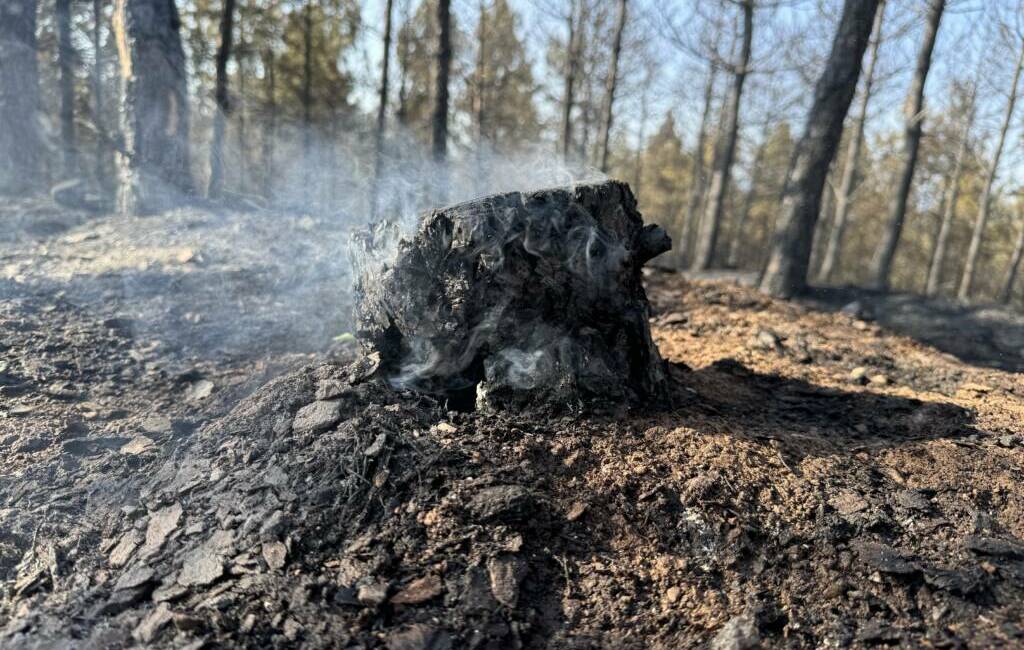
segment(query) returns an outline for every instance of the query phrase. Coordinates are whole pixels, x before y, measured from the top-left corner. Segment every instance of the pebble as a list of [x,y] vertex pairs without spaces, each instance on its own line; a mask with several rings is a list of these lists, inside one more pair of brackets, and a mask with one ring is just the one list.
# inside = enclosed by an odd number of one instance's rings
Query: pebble
[[177,580],[179,584],[186,587],[208,585],[222,576],[225,571],[220,557],[205,546],[201,546],[189,553],[185,560]]
[[440,576],[434,574],[430,574],[412,581],[403,589],[391,598],[390,602],[394,605],[417,605],[428,601],[440,595],[443,590],[442,582]]
[[145,543],[143,549],[143,555],[150,555],[159,551],[167,538],[177,527],[183,512],[180,504],[176,503],[154,513],[150,518],[146,533]]
[[282,542],[269,542],[262,545],[262,555],[268,566],[273,570],[281,570],[285,565],[287,553],[287,548]]
[[378,606],[386,601],[388,587],[387,583],[379,582],[373,582],[359,586],[356,596],[357,600],[364,605],[371,606]]
[[319,400],[303,407],[297,412],[292,424],[292,429],[298,433],[315,433],[326,430],[338,422],[341,418],[341,401],[329,401]]
[[849,380],[854,383],[862,384],[866,384],[868,380],[868,369],[860,365],[852,370],[849,375]]

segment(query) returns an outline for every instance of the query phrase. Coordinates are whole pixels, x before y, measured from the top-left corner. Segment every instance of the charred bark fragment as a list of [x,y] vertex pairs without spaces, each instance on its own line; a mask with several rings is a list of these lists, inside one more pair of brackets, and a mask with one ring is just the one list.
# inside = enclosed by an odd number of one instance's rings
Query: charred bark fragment
[[358,285],[357,332],[368,352],[380,354],[380,370],[392,383],[448,397],[456,407],[496,407],[543,403],[561,406],[596,405],[603,401],[636,403],[662,397],[665,383],[664,364],[651,338],[648,322],[650,308],[641,281],[641,265],[672,247],[666,232],[656,225],[644,225],[628,185],[617,181],[546,190],[490,196],[425,214],[415,234],[396,241],[394,228],[380,227],[359,237],[360,259],[389,259],[382,268],[362,268]]

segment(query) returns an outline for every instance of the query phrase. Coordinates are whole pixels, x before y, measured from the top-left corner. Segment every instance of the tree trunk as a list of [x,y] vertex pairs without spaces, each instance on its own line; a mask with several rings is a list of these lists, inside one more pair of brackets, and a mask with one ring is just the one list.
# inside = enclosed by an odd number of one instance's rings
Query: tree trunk
[[375,219],[378,213],[379,188],[383,173],[384,153],[384,143],[389,86],[390,51],[392,35],[392,22],[393,0],[387,0],[385,7],[385,23],[383,39],[382,68],[378,104],[376,127],[374,135],[374,175],[371,189],[370,204],[370,215]]
[[65,178],[75,177],[78,173],[77,150],[74,116],[75,89],[74,70],[75,53],[72,43],[72,29],[71,0],[57,0],[55,7],[58,31],[58,65],[60,73],[60,114],[63,174]]
[[0,187],[15,193],[37,189],[46,184],[47,179],[43,177],[43,148],[39,125],[41,106],[37,58],[38,52],[36,37],[37,13],[37,0],[3,0],[0,4],[0,152]]
[[568,160],[572,144],[572,126],[571,117],[574,104],[574,98],[576,79],[579,64],[578,57],[580,25],[577,25],[577,8],[579,4],[577,0],[573,0],[572,7],[568,20],[569,36],[567,47],[567,55],[562,106],[561,133],[562,156],[564,160]]
[[110,142],[105,123],[105,113],[102,76],[104,60],[101,37],[101,27],[103,23],[103,0],[93,0],[93,25],[91,34],[94,65],[91,77],[91,86],[93,110],[93,121],[97,134],[94,167],[97,186],[109,191],[108,168],[108,154],[110,150]]
[[827,173],[839,143],[846,115],[855,92],[864,54],[880,0],[844,0],[843,10],[826,67],[816,85],[813,103],[801,138],[796,147],[790,164],[780,212],[767,264],[760,285],[762,291],[777,297],[789,297],[806,289],[812,241]]
[[751,52],[753,25],[753,0],[744,0],[742,5],[743,19],[742,42],[738,61],[734,64],[733,83],[728,103],[725,108],[723,123],[724,127],[719,140],[719,145],[714,157],[715,167],[712,175],[707,204],[699,229],[691,269],[696,271],[709,269],[712,265],[728,188],[738,135],[740,102],[744,84],[748,71]]
[[881,38],[881,31],[885,7],[883,0],[876,14],[872,32],[869,58],[864,78],[864,83],[857,116],[849,143],[842,178],[837,196],[835,217],[826,246],[818,276],[819,281],[825,283],[831,282],[841,257],[842,245],[847,225],[854,191],[858,181],[858,169],[866,122]]
[[303,10],[303,72],[301,92],[303,133],[302,148],[305,173],[311,173],[312,126],[312,67],[313,45],[311,4],[307,1]]
[[700,125],[696,142],[692,156],[691,181],[687,206],[681,230],[681,240],[678,244],[678,258],[682,264],[686,262],[691,236],[691,232],[696,222],[703,199],[705,188],[705,153],[710,125],[710,118],[714,96],[714,88],[717,71],[717,67],[713,61],[709,66],[709,70],[704,89],[704,100]]
[[486,135],[485,130],[486,114],[485,99],[487,80],[486,60],[487,50],[486,25],[486,6],[482,0],[479,4],[479,18],[478,29],[477,58],[472,91],[472,108],[475,131],[475,147],[476,163],[474,173],[477,192],[481,192],[485,184],[484,176],[486,172],[483,158]]
[[263,189],[265,197],[269,198],[273,196],[275,171],[274,163],[277,109],[275,79],[275,58],[272,50],[266,49],[264,55],[264,63],[266,86],[266,121],[262,143],[261,160],[264,176]]
[[249,54],[248,45],[244,38],[243,26],[239,25],[239,42],[236,48],[235,56],[237,64],[238,94],[237,105],[232,105],[233,112],[237,108],[237,135],[239,159],[238,180],[238,190],[243,194],[249,194],[250,163],[249,148],[249,140],[247,130],[249,120],[246,63]]
[[730,243],[727,266],[731,268],[739,268],[739,254],[743,241],[744,229],[756,197],[757,187],[761,181],[764,157],[767,151],[768,137],[767,132],[764,139],[758,146],[752,165],[750,184],[744,196],[742,206],[738,214],[732,238]]
[[195,193],[190,168],[189,135],[189,107],[184,53],[180,38],[180,18],[173,0],[116,0],[113,25],[119,56],[121,84],[121,116],[123,141],[118,153],[119,184],[117,208],[123,213],[146,213],[165,210]]
[[1016,66],[1004,118],[991,164],[987,172],[985,186],[981,198],[957,297],[963,302],[969,300],[973,286],[973,281],[991,205],[991,198],[998,171],[999,164],[1014,111],[1020,77],[1024,63],[1024,45],[1022,45]]
[[912,79],[905,107],[905,125],[903,149],[903,165],[897,178],[895,192],[879,246],[872,261],[871,271],[872,277],[871,283],[874,288],[885,290],[889,287],[892,264],[902,232],[920,145],[924,115],[924,94],[926,81],[931,63],[932,55],[945,5],[945,0],[930,0],[923,42],[919,51],[914,75]]
[[969,146],[969,132],[973,122],[975,111],[975,103],[976,85],[972,89],[969,105],[956,155],[952,172],[948,180],[944,198],[944,207],[940,226],[930,261],[925,292],[928,297],[933,297],[938,294],[941,281],[942,271],[954,219],[956,215],[956,208],[959,197],[961,179]]
[[606,84],[604,100],[602,111],[602,118],[600,148],[600,168],[602,172],[608,172],[610,134],[612,127],[615,96],[617,88],[619,61],[624,31],[627,20],[627,0],[620,0],[618,18],[611,55],[611,59]]
[[207,194],[209,198],[220,198],[223,187],[223,148],[225,136],[226,122],[232,108],[229,95],[227,65],[231,55],[234,26],[235,0],[224,0],[219,30],[220,40],[216,55],[215,100],[216,105],[210,154],[210,176]]
[[[399,38],[396,55],[398,59],[399,69],[398,104],[396,112],[397,123],[403,127],[408,126],[408,108],[409,50],[408,39]],[[403,5],[403,26],[408,26],[410,22],[410,4],[407,0]]]
[[1009,267],[1000,293],[999,300],[1002,304],[1008,304],[1011,300],[1016,279],[1022,259],[1024,256],[1024,219],[1021,219],[1020,228]]

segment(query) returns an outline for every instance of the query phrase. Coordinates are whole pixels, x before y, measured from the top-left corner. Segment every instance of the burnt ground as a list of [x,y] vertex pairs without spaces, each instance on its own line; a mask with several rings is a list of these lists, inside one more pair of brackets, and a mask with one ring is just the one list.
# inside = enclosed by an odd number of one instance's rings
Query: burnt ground
[[[997,310],[966,311],[904,298],[845,293],[798,303],[771,300],[732,282],[691,280],[658,271],[648,275],[655,339],[671,367],[671,401],[637,412],[585,417],[571,412],[455,413],[428,398],[365,381],[351,367],[341,229],[316,217],[183,211],[153,219],[98,218],[38,204],[7,204],[0,213],[0,319],[0,644],[4,647],[492,647],[712,647],[1024,646],[1024,390],[1012,337],[1017,316]],[[914,332],[908,313],[927,314],[925,331]],[[964,340],[992,341],[993,348],[962,345]]]

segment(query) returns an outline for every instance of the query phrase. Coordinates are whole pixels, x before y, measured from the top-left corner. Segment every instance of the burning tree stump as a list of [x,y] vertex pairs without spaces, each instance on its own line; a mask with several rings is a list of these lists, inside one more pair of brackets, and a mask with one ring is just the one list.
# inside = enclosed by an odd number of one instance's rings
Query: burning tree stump
[[574,406],[602,401],[641,402],[662,396],[665,382],[664,364],[652,340],[648,323],[650,307],[641,282],[641,265],[671,247],[670,239],[661,227],[643,224],[631,191],[625,183],[611,181],[556,189],[489,196],[422,215],[416,234],[400,238],[394,227],[379,225],[358,238],[360,261],[378,260],[377,268],[362,267],[358,283],[356,316],[359,337],[370,353],[379,353],[379,368],[394,384],[446,396],[457,408],[488,407],[546,403]]

